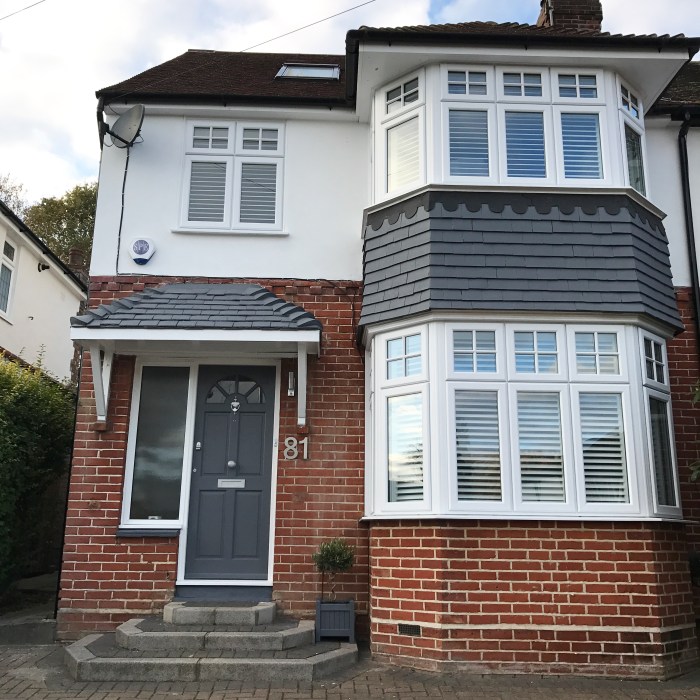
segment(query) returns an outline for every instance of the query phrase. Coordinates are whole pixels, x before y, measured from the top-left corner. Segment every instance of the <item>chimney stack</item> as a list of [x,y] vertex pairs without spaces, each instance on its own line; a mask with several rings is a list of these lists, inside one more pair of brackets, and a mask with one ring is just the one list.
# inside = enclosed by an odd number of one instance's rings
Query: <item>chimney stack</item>
[[601,31],[603,15],[601,0],[541,0],[541,8],[540,15],[537,21],[537,26],[579,30],[588,30]]
[[75,273],[80,280],[86,283],[89,279],[86,268],[86,258],[84,252],[79,248],[74,247],[69,250],[67,265],[71,271]]

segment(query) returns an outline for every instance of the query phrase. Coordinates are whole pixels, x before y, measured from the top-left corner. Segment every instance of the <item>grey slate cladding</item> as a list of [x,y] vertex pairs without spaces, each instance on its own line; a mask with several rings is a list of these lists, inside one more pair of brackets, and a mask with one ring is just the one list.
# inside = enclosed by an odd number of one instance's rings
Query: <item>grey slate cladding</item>
[[660,219],[625,195],[585,194],[525,194],[449,191],[427,191],[366,216],[364,255],[364,293],[361,326],[408,317],[433,310],[488,311],[587,312],[645,314],[678,330],[683,328],[675,302],[666,235]]
[[191,284],[183,283],[151,288],[139,293],[90,310],[83,315],[70,319],[73,327],[105,328],[170,329],[196,330],[205,329],[240,330],[321,330],[321,324],[312,314],[291,303],[282,300],[261,286],[254,284]]

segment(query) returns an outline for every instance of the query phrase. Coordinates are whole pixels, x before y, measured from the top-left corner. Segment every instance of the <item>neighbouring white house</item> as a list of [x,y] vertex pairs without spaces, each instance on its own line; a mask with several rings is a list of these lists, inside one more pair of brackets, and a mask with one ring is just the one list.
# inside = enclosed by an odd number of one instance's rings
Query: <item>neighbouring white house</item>
[[60,380],[70,378],[75,346],[70,338],[70,317],[76,314],[86,299],[87,287],[80,277],[58,258],[9,207],[0,201],[0,350],[33,365],[38,364],[50,375]]

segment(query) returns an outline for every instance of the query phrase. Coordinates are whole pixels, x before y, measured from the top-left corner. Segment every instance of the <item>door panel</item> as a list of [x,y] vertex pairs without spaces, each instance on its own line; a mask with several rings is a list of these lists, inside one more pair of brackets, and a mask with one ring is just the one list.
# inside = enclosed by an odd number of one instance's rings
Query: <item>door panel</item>
[[196,415],[185,572],[186,579],[266,579],[268,572],[275,373],[273,367],[245,366],[237,367],[208,366],[200,368]]

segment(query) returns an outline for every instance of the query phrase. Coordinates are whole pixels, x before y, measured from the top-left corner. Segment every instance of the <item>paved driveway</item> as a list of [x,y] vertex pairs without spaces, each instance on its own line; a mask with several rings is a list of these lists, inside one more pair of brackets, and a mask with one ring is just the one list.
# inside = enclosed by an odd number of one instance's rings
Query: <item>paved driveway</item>
[[433,698],[454,698],[462,700],[651,700],[700,699],[700,670],[684,677],[667,682],[600,680],[566,677],[472,675],[464,673],[437,674],[379,665],[364,657],[356,668],[334,678],[312,683],[275,684],[231,683],[146,683],[137,682],[77,683],[68,676],[63,667],[61,646],[56,645],[46,646],[0,646],[0,700],[24,699],[29,700],[218,700],[241,698],[256,700],[357,700],[371,698],[386,700],[429,700]]

